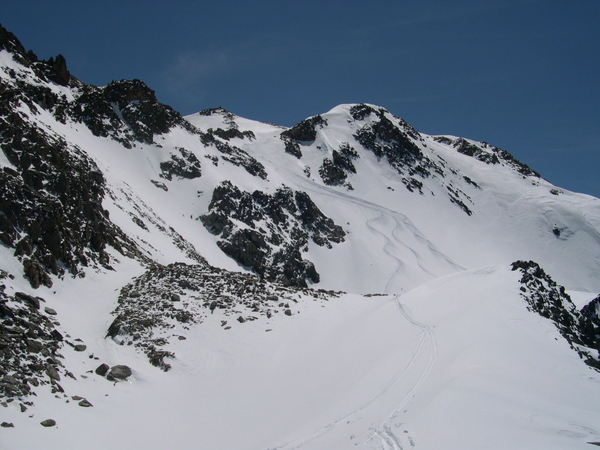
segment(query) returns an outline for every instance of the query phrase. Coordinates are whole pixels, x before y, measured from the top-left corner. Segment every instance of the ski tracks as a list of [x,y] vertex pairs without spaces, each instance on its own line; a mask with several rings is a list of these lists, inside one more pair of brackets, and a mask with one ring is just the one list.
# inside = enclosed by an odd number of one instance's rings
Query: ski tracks
[[[431,327],[414,319],[407,306],[400,302],[398,295],[394,295],[393,300],[402,317],[403,325],[407,322],[421,330],[418,341],[411,355],[402,369],[381,391],[358,408],[320,428],[309,436],[286,444],[274,449],[297,449],[314,442],[331,431],[339,424],[360,419],[360,414],[402,380],[408,385],[401,391],[405,392],[396,406],[381,422],[372,424],[369,430],[355,440],[353,445],[358,445],[362,439],[364,444],[373,444],[378,439],[383,450],[404,450],[415,447],[415,442],[406,429],[398,436],[392,428],[400,430],[403,424],[397,420],[402,413],[407,412],[406,406],[417,394],[433,368],[437,357],[437,346],[434,333]],[[443,257],[452,267],[461,268],[440,253],[431,242],[422,236],[405,216],[380,206],[318,185],[319,190],[332,196],[339,196],[376,212],[376,217],[367,220],[366,225],[369,230],[383,238],[383,251],[396,262],[396,268],[386,284],[386,293],[391,293],[393,284],[404,268],[405,264],[397,255],[396,245],[410,249],[421,269],[434,277],[421,263],[419,255],[399,238],[400,231],[404,228],[408,228],[418,240],[425,244],[431,252]],[[389,234],[379,230],[375,225],[379,222],[384,223],[387,218],[393,221],[393,228]]]

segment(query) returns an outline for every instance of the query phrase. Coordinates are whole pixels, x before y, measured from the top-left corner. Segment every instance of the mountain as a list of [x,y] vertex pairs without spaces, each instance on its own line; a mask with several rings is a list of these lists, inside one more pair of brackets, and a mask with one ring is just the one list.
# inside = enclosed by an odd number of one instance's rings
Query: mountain
[[1,448],[128,448],[293,449],[586,448],[586,443],[600,441],[600,357],[600,199],[555,187],[503,149],[462,137],[424,135],[382,107],[369,104],[343,104],[288,128],[242,118],[222,108],[206,109],[186,117],[158,101],[154,92],[140,80],[120,80],[101,87],[87,85],[69,73],[64,56],[41,60],[8,31],[0,27],[0,374]]

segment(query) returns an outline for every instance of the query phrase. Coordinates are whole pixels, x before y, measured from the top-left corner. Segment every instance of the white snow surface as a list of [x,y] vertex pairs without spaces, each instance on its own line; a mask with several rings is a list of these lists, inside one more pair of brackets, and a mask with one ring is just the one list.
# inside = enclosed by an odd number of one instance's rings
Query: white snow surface
[[[223,329],[219,310],[188,330],[185,340],[178,342],[171,370],[166,373],[150,365],[145,355],[105,338],[120,288],[145,271],[141,265],[113,251],[113,271],[86,269],[86,277],[54,279],[54,287],[33,290],[20,272],[20,264],[5,245],[0,250],[0,268],[17,276],[5,281],[7,293],[20,291],[43,297],[56,312],[61,331],[88,344],[85,355],[64,347],[65,365],[78,379],[62,378],[65,393],[86,398],[94,407],[81,409],[75,402],[41,387],[32,407],[22,414],[16,401],[0,409],[0,419],[15,424],[0,431],[0,449],[350,449],[579,449],[600,438],[600,374],[584,364],[551,322],[528,310],[519,293],[518,273],[509,270],[511,261],[534,259],[583,306],[600,292],[600,199],[560,189],[537,177],[525,176],[504,165],[487,165],[423,134],[416,145],[433,161],[445,160],[446,175],[424,179],[423,194],[407,191],[397,170],[361,147],[352,135],[358,125],[349,116],[350,105],[340,105],[323,115],[329,125],[318,130],[315,142],[301,144],[302,159],[285,153],[280,127],[234,116],[240,131],[251,130],[257,138],[230,140],[264,165],[269,177],[264,181],[221,159],[214,165],[209,158],[223,155],[180,127],[154,139],[159,145],[138,144],[129,151],[113,140],[94,136],[83,124],[58,122],[42,109],[31,118],[85,151],[101,168],[113,197],[107,196],[104,205],[113,221],[159,263],[192,262],[156,224],[175,230],[213,265],[232,271],[246,271],[216,247],[217,237],[209,233],[197,218],[207,212],[214,186],[227,179],[243,190],[272,192],[284,185],[307,192],[323,213],[345,229],[346,240],[330,249],[312,244],[303,256],[313,262],[322,279],[315,287],[347,292],[326,302],[301,294],[291,317],[280,315],[241,324],[230,320],[231,329]],[[347,177],[353,188],[325,185],[319,176],[319,166],[344,141],[356,148],[360,156],[354,163],[358,172]],[[178,146],[192,151],[202,163],[202,177],[191,180],[159,178],[160,166]],[[111,383],[91,372],[101,363],[130,365],[135,373],[127,382]],[[201,130],[229,126],[217,113],[209,117],[195,114],[186,119]],[[471,216],[449,201],[443,183],[452,183],[466,194]],[[0,63],[16,70],[25,70],[1,52]],[[148,232],[132,222],[130,213],[144,218]],[[56,427],[40,427],[40,420],[55,418]],[[157,188],[150,180],[164,182],[169,191]],[[480,187],[463,182],[466,176]],[[0,166],[10,165],[1,155]]]

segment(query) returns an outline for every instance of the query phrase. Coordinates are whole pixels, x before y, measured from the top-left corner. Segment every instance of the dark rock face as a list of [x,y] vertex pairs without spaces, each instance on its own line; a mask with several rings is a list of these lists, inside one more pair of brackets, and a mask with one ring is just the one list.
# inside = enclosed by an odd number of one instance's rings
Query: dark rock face
[[349,173],[356,173],[356,170],[352,161],[358,158],[359,156],[355,149],[347,143],[342,143],[338,150],[334,150],[332,153],[332,158],[325,158],[321,167],[319,170],[319,174],[325,184],[334,186],[344,184]]
[[[24,271],[33,286],[52,285],[49,274],[62,276],[65,271],[78,274],[78,267],[97,264],[109,267],[109,258],[105,251],[108,244],[121,252],[138,253],[134,244],[111,223],[102,205],[105,189],[104,176],[93,161],[80,149],[67,143],[62,137],[36,125],[22,110],[29,110],[32,115],[38,114],[40,106],[64,122],[71,106],[42,83],[55,76],[55,82],[76,84],[72,78],[68,80],[64,58],[60,57],[47,63],[38,61],[35,55],[23,53],[20,44],[12,39],[10,33],[0,30],[0,46],[16,51],[14,57],[34,70],[40,81],[35,83],[13,70],[8,78],[1,78],[0,87],[0,147],[12,166],[0,169],[0,242],[15,249],[15,254],[23,261]],[[83,91],[93,89],[77,84]]]
[[[376,109],[368,105],[361,104],[350,107],[350,114],[355,121],[368,121],[354,135],[355,139],[365,148],[375,154],[378,158],[385,159],[401,176],[401,181],[410,192],[418,192],[423,195],[423,179],[431,177],[440,179],[440,184],[445,188],[450,201],[461,209],[469,216],[474,213],[467,204],[472,202],[470,197],[451,181],[442,180],[446,177],[445,162],[441,157],[434,161],[425,155],[416,143],[423,141],[421,135],[413,128],[400,118],[393,116],[383,108]],[[468,185],[477,186],[471,179]],[[456,175],[456,171],[448,170]]]
[[282,132],[280,136],[290,138],[299,141],[313,141],[316,139],[317,127],[322,128],[327,126],[327,120],[322,118],[322,116],[318,115],[304,120],[298,123],[289,129]]
[[186,179],[193,179],[201,176],[201,166],[200,162],[194,154],[184,148],[176,148],[179,152],[179,154],[171,154],[171,159],[160,163],[161,172],[161,176],[167,180],[171,180],[173,176]]
[[168,106],[158,102],[153,91],[139,79],[114,81],[102,88],[90,86],[85,86],[81,95],[73,102],[68,105],[67,113],[73,120],[83,123],[97,136],[108,136],[120,142],[127,148],[131,148],[134,141],[150,144],[154,142],[154,135],[167,133],[174,126],[179,125],[185,128],[190,128],[189,123],[178,113]]
[[517,261],[512,264],[512,271],[520,270],[522,274],[521,283],[521,295],[528,304],[528,309],[537,313],[543,317],[550,319],[556,326],[563,337],[568,341],[571,346],[588,365],[600,371],[600,361],[598,352],[600,349],[598,332],[600,323],[598,319],[598,304],[600,297],[594,300],[580,311],[578,311],[563,286],[558,285],[543,270],[538,264],[532,261]]
[[[196,324],[201,323],[217,311],[240,324],[255,321],[260,315],[268,317],[278,314],[284,315],[290,303],[295,303],[299,293],[316,299],[327,300],[340,294],[334,292],[289,286],[268,282],[248,273],[230,272],[206,264],[191,265],[177,263],[166,266],[155,265],[123,288],[119,294],[118,305],[113,314],[115,318],[106,335],[122,345],[131,345],[145,353],[151,363],[167,372],[171,367],[167,360],[177,357],[174,353],[162,348],[170,342],[184,340],[180,330],[187,330]],[[101,375],[109,369],[104,363],[95,371]],[[225,326],[228,321],[222,321],[220,325]],[[174,295],[178,298],[175,302]]]
[[308,142],[316,140],[317,127],[322,128],[327,126],[327,121],[319,115],[304,120],[284,131],[280,134],[280,138],[285,142],[285,151],[290,154],[298,158],[302,158],[302,154],[299,142]]
[[[319,246],[331,247],[332,243],[343,242],[345,234],[343,230],[319,210],[306,193],[294,191],[288,188],[278,189],[272,196],[257,190],[253,193],[243,192],[229,182],[223,182],[214,190],[208,213],[199,218],[210,232],[221,237],[217,244],[221,250],[244,266],[252,269],[258,274],[268,279],[291,285],[306,286],[306,279],[312,282],[319,282],[319,276],[311,262],[302,259],[301,250],[306,249],[310,239]],[[237,227],[235,221],[241,221],[246,227]],[[257,227],[258,222],[265,224]]]
[[[104,193],[104,179],[97,166],[78,149],[70,147],[59,138],[53,137],[9,112],[11,103],[0,103],[0,123],[4,131],[0,137],[0,146],[15,169],[5,168],[0,173],[0,235],[3,243],[15,249],[15,255],[22,258],[25,272],[34,287],[53,284],[47,274],[62,275],[66,269],[75,274],[78,266],[86,266],[92,263],[108,266],[109,258],[105,251],[106,245],[110,245],[122,252],[126,249],[136,254],[135,245],[118,229],[111,223],[102,205]],[[7,99],[0,94],[0,102]]]
[[252,140],[256,138],[253,132],[249,130],[244,131],[240,131],[238,125],[235,121],[235,115],[221,107],[216,108],[212,108],[200,111],[198,115],[209,116],[218,115],[222,116],[227,126],[227,128],[208,129],[207,133],[218,137],[224,140],[229,140],[235,138]]
[[371,151],[379,158],[385,158],[389,164],[403,176],[402,181],[408,190],[422,192],[423,183],[414,177],[426,178],[431,175],[432,170],[441,171],[439,167],[422,153],[414,141],[422,139],[415,130],[399,118],[392,118],[398,122],[393,123],[389,114],[384,108],[377,110],[369,106],[361,104],[352,107],[350,113],[355,120],[364,120],[370,116],[372,120],[359,129],[354,135],[355,139],[365,148]]

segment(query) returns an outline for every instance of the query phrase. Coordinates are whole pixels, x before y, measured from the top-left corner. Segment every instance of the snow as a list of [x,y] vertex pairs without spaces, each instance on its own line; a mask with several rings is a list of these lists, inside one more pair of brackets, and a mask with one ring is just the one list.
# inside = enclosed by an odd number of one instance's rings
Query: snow
[[[273,192],[284,185],[307,192],[320,210],[347,231],[346,240],[330,249],[312,244],[303,256],[314,263],[322,278],[317,287],[347,292],[326,302],[300,293],[291,318],[281,314],[241,324],[217,310],[202,323],[192,326],[177,347],[171,370],[166,373],[150,365],[145,355],[105,337],[121,288],[146,270],[138,263],[112,251],[114,271],[86,269],[84,278],[54,278],[54,287],[32,290],[21,274],[21,264],[6,246],[0,246],[0,268],[18,277],[3,280],[7,293],[20,291],[45,298],[45,305],[57,310],[61,332],[89,346],[83,354],[64,346],[65,366],[77,377],[61,379],[67,397],[39,388],[34,407],[22,414],[16,401],[1,409],[3,419],[16,425],[0,432],[0,448],[11,450],[26,448],[67,449],[133,448],[286,449],[343,449],[347,448],[424,449],[584,448],[587,441],[600,441],[600,374],[584,364],[551,322],[529,311],[519,294],[518,276],[508,265],[518,259],[534,259],[558,282],[567,287],[579,309],[600,293],[600,200],[562,190],[555,196],[554,186],[542,179],[522,175],[507,166],[487,165],[425,135],[416,144],[431,161],[446,161],[446,175],[424,179],[423,194],[407,191],[398,173],[383,160],[363,149],[352,135],[359,125],[349,120],[350,105],[341,105],[322,115],[329,125],[317,131],[316,142],[302,144],[302,160],[285,153],[279,127],[232,116],[241,131],[252,130],[257,139],[231,139],[232,143],[264,164],[269,179],[263,180],[224,160],[213,146],[203,146],[198,137],[179,127],[155,138],[159,145],[138,144],[130,150],[110,139],[95,136],[82,124],[58,122],[46,111],[30,117],[88,153],[102,171],[111,194],[103,202],[112,220],[157,263],[194,262],[175,242],[175,232],[192,245],[212,265],[233,271],[246,270],[222,253],[197,217],[207,212],[215,185],[229,179],[242,190]],[[318,174],[324,158],[346,141],[360,152],[354,163],[358,172],[347,177],[353,188],[325,186]],[[160,166],[178,146],[190,150],[202,163],[202,177],[190,180],[160,178]],[[92,373],[100,363],[129,365],[135,372],[127,382],[112,383]],[[200,130],[229,126],[223,115],[195,115],[186,118]],[[460,187],[474,214],[470,216],[449,201],[446,186]],[[34,77],[2,51],[0,63]],[[85,397],[94,407],[81,409],[70,395]],[[44,429],[38,423],[51,417],[58,426]],[[146,223],[147,231],[134,224],[132,215]],[[150,180],[163,182],[169,191],[157,188]],[[477,183],[479,188],[464,182],[465,175]],[[10,165],[1,154],[0,166]]]
[[[92,299],[85,294],[87,286],[100,286],[91,274],[47,298],[48,304],[59,309],[59,320],[70,325],[85,342],[95,344],[87,350],[107,363],[125,363],[134,368],[133,380],[113,384],[88,372],[100,363],[65,349],[68,366],[78,368],[76,381],[65,378],[62,384],[66,391],[86,398],[95,406],[83,410],[73,401],[66,403],[43,390],[35,400],[34,418],[17,412],[17,404],[11,404],[7,411],[16,427],[2,432],[2,449],[37,448],[42,441],[48,449],[159,448],[263,449],[270,448],[419,448],[581,448],[584,442],[600,439],[599,376],[582,363],[550,322],[527,310],[518,295],[517,275],[506,267],[463,271],[430,281],[400,296],[365,297],[350,294],[325,302],[303,298],[295,305],[293,317],[277,317],[241,324],[231,320],[231,330],[221,328],[219,310],[205,322],[193,328],[178,348],[178,357],[167,374],[151,366],[130,347],[121,347],[101,338],[107,324],[97,319],[108,316],[113,290],[137,269],[122,267]],[[52,416],[58,423],[52,430],[39,427],[39,421]]]

